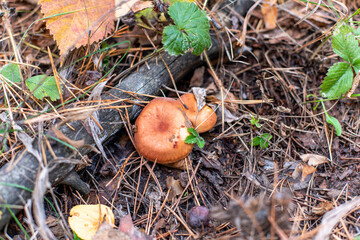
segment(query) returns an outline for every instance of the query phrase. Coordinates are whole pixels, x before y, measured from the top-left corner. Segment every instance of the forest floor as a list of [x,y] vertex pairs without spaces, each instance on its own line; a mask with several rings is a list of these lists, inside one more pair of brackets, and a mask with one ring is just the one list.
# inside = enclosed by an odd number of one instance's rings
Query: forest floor
[[[126,214],[130,214],[135,227],[147,235],[157,239],[347,239],[360,238],[360,179],[360,102],[358,97],[321,101],[320,86],[330,67],[341,60],[332,50],[330,38],[333,28],[341,19],[354,13],[360,6],[358,1],[346,0],[335,6],[338,12],[328,6],[297,0],[277,0],[276,26],[272,27],[264,22],[264,9],[260,4],[251,8],[243,18],[230,6],[223,22],[228,26],[226,30],[212,27],[211,34],[221,36],[222,55],[209,66],[202,55],[199,59],[204,65],[194,69],[186,77],[176,82],[178,92],[189,92],[194,87],[206,89],[208,104],[217,109],[218,122],[214,128],[202,135],[206,143],[204,148],[195,147],[180,168],[173,168],[149,162],[137,153],[132,142],[131,126],[122,130],[103,145],[108,159],[96,153],[86,155],[87,163],[78,173],[91,189],[90,195],[83,195],[66,185],[55,186],[47,198],[58,208],[56,213],[48,202],[44,206],[47,225],[57,239],[72,239],[73,235],[67,221],[70,209],[77,204],[105,204],[114,210],[116,227]],[[27,1],[10,1],[7,7],[17,9],[10,17],[13,36],[16,42],[20,42],[22,34],[34,22],[19,48],[20,56],[26,64],[37,67],[22,73],[28,76],[43,73],[51,75],[54,67],[61,71],[59,51],[43,21],[35,22],[42,17],[39,6]],[[1,83],[0,100],[1,112],[13,111],[16,122],[32,137],[36,136],[39,123],[19,124],[27,117],[57,105],[48,99],[40,100],[30,97],[20,111],[17,105],[29,90],[23,85],[19,85],[19,95],[5,91]],[[121,26],[115,36],[132,42],[132,49],[112,74],[105,91],[115,85],[116,74],[128,69],[155,50],[140,27],[133,24]],[[101,67],[89,58],[77,63],[69,75],[69,82],[81,90],[74,92],[76,96],[84,89],[98,80],[105,70],[112,67],[124,49],[116,49],[103,53]],[[0,237],[4,239],[24,239],[28,236],[41,239],[31,212],[22,211],[2,230]],[[14,161],[16,155],[25,147],[16,136],[16,131],[0,131],[1,164]],[[14,51],[8,33],[1,27],[3,33],[1,38],[0,68],[7,63]],[[205,206],[210,212],[210,222],[189,211],[196,206]],[[68,55],[66,61],[75,62],[86,55],[85,49],[79,49]],[[342,133],[338,136],[335,128],[327,120],[326,114],[337,119],[341,123]],[[54,108],[52,112],[44,113],[42,128],[48,129],[54,124],[55,120],[46,120],[46,114],[57,113]],[[164,95],[176,98],[172,84],[162,90]],[[219,5],[209,0],[208,11],[213,12]],[[245,48],[239,43],[246,28]],[[194,217],[202,223],[198,226],[188,219]],[[353,18],[355,26],[360,17],[356,14]],[[70,99],[72,95],[64,93],[63,99]],[[227,96],[221,98],[221,86]],[[150,32],[150,36],[153,40],[156,33]],[[3,121],[0,130],[6,129]],[[139,239],[148,239],[144,234]],[[127,119],[131,125],[135,121]]]

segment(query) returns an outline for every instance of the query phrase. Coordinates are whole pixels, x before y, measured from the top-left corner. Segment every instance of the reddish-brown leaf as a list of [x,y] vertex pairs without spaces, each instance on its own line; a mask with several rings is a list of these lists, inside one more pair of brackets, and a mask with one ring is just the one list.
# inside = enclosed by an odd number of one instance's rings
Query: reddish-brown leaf
[[[44,17],[49,17],[51,18],[46,19],[46,24],[57,43],[59,47],[61,55],[66,55],[71,49],[93,43],[102,39],[108,35],[114,26],[115,15],[114,14],[114,0],[64,0],[60,1],[54,0],[39,0],[39,4],[41,5]],[[60,14],[60,16],[50,17],[58,14]]]

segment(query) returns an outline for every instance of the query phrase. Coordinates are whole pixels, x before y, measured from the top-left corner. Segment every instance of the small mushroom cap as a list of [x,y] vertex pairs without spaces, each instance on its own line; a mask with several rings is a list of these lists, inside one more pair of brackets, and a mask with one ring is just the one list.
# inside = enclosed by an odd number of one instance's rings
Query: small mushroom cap
[[[187,93],[181,96],[182,100],[188,108],[187,110],[184,106],[184,110],[189,119],[193,124],[199,133],[202,133],[208,131],[212,128],[213,128],[216,123],[217,119],[216,113],[212,110],[212,108],[206,105],[198,112],[197,103],[195,96],[191,93]],[[181,102],[180,99],[179,102]]]
[[135,144],[138,152],[150,161],[157,161],[157,163],[173,163],[186,157],[191,151],[194,145],[185,143],[185,138],[190,135],[187,129],[185,117],[182,108],[182,104],[175,100],[174,99],[161,97],[153,99],[141,112],[135,123],[136,129],[134,136]]

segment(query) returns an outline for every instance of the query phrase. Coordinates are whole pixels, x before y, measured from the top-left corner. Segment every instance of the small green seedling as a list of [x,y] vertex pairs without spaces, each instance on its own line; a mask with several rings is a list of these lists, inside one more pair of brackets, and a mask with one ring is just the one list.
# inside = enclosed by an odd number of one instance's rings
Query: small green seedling
[[269,142],[272,137],[273,136],[268,133],[265,133],[260,136],[255,137],[250,144],[254,146],[258,146],[263,149],[267,148],[269,146]]
[[193,128],[189,128],[187,129],[190,134],[185,140],[185,143],[190,144],[197,144],[199,148],[203,148],[205,144],[205,140],[201,137],[200,137],[198,132]]
[[259,119],[254,117],[255,116],[250,115],[251,117],[251,118],[250,122],[252,126],[256,126],[257,128],[261,128],[261,126],[263,125],[259,124]]
[[200,55],[204,50],[210,48],[211,44],[211,39],[209,33],[210,26],[208,16],[207,18],[206,12],[198,8],[196,4],[191,2],[176,2],[170,6],[168,12],[169,16],[174,20],[174,25],[170,25],[164,28],[163,33],[163,37],[162,41],[164,48],[169,54],[174,55],[184,54],[189,51],[196,55]]

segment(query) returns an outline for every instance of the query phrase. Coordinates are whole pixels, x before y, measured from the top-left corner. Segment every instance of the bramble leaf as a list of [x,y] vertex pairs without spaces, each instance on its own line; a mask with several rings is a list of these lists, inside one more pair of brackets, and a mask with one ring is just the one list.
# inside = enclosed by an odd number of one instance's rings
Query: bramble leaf
[[162,42],[166,51],[170,54],[173,55],[185,54],[187,51],[191,51],[194,55],[200,55],[204,49],[211,47],[211,41],[209,33],[210,26],[209,24],[209,20],[205,12],[197,7],[195,3],[189,2],[177,2],[169,7],[168,13],[174,21],[175,25],[171,25],[164,28],[163,33],[163,37]]
[[21,81],[21,76],[20,72],[19,67],[17,64],[11,63],[9,63],[5,65],[0,69],[0,74],[1,74],[6,78],[13,83],[20,83]]
[[[360,57],[360,53],[359,42],[358,42],[353,34],[349,32],[344,30],[333,36],[332,43],[332,47],[334,52],[346,61],[352,64],[356,59]],[[343,28],[339,29],[342,30]]]
[[353,80],[353,74],[352,69],[349,63],[343,62],[339,62],[330,67],[324,80],[320,87],[321,87],[321,92],[328,98],[334,98],[339,97],[343,94],[345,93],[351,88]]
[[36,98],[41,100],[45,97],[50,97],[51,100],[54,101],[60,98],[59,92],[57,86],[55,78],[53,76],[49,77],[45,75],[40,75],[29,78],[25,81],[26,85]]

